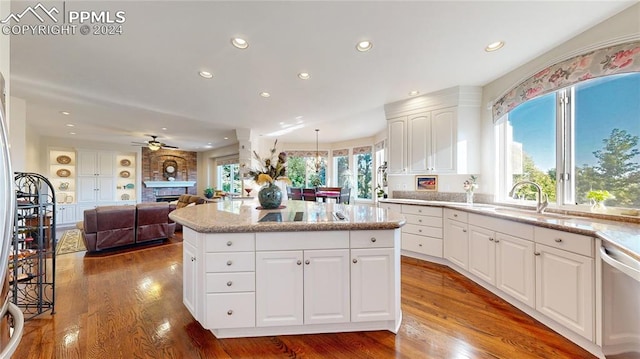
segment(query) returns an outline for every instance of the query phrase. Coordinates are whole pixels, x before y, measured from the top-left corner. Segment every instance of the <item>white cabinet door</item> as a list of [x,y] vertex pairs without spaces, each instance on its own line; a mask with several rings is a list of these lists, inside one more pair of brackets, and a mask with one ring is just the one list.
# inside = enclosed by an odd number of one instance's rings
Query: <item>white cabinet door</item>
[[370,249],[351,249],[351,322],[357,322],[387,320],[395,320],[395,290],[394,285],[395,267],[394,252],[393,248],[374,248]]
[[456,148],[457,144],[456,121],[457,116],[455,107],[431,112],[431,117],[430,148],[429,147],[430,159],[429,167],[439,173],[456,171]]
[[78,176],[114,176],[114,156],[112,152],[98,151],[87,151],[83,150],[78,152]]
[[494,239],[495,235],[493,231],[478,227],[469,225],[469,268],[468,266],[469,271],[488,283],[495,285],[496,281],[496,268],[495,259],[496,257]]
[[496,287],[522,302],[533,308],[535,307],[535,273],[534,250],[534,242],[500,233],[496,233],[495,239],[496,247]]
[[97,189],[96,194],[96,198],[97,202],[109,202],[115,200],[115,188],[114,181],[113,177],[97,177],[96,180],[96,187]]
[[97,191],[96,178],[92,176],[93,177],[78,177],[78,186],[77,201],[78,203],[89,202],[95,202],[97,197]]
[[193,316],[197,319],[196,310],[196,302],[197,298],[196,285],[196,277],[197,273],[196,266],[196,248],[186,241],[183,241],[183,302],[185,306]]
[[547,316],[589,340],[593,340],[594,326],[594,259],[541,244],[535,244],[536,264],[536,309]]
[[445,258],[463,269],[468,270],[468,262],[469,246],[467,224],[460,222],[447,219],[445,226],[444,251]]
[[433,168],[429,167],[430,144],[431,138],[431,117],[430,113],[423,113],[409,116],[407,121],[408,153],[408,163],[410,171],[416,173],[423,173]]
[[338,249],[336,250],[314,250],[304,251],[304,324],[312,324],[341,323],[350,321],[350,292],[349,249]]
[[407,131],[406,126],[406,120],[405,116],[400,118],[392,119],[388,120],[389,140],[389,173],[394,174],[404,173],[406,169],[407,158],[406,153],[407,149],[406,140]]
[[303,260],[303,251],[271,251],[269,252],[256,252],[256,326],[261,327],[268,326],[303,325]]
[[75,205],[56,205],[56,220],[58,225],[63,224],[68,224],[76,222],[76,215],[75,211],[76,211]]

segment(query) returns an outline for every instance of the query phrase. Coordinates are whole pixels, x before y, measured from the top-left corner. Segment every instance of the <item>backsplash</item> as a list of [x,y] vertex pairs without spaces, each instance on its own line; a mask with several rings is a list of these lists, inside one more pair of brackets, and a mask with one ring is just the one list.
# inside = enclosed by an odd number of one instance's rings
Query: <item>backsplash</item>
[[[427,191],[392,191],[392,198],[399,199],[409,199],[424,200],[435,201],[458,202],[466,202],[466,193],[443,192]],[[474,203],[493,203],[493,195],[489,195],[480,193],[474,193]]]

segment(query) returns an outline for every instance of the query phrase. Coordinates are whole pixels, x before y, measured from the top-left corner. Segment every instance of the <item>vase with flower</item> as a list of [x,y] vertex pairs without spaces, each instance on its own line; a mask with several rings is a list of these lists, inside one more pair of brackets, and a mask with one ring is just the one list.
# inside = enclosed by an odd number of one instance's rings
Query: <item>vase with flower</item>
[[474,192],[478,187],[477,180],[478,177],[475,175],[471,175],[468,179],[464,181],[463,186],[464,189],[466,193],[466,203],[469,204],[473,204],[473,200]]
[[286,176],[286,162],[287,156],[285,152],[280,152],[275,158],[277,141],[276,140],[268,158],[263,158],[254,151],[253,152],[254,156],[262,166],[262,168],[248,171],[249,174],[257,184],[263,186],[258,193],[258,199],[262,209],[275,209],[281,206],[283,196],[281,188],[274,182],[279,181],[283,181],[290,184],[289,180]]
[[615,198],[611,193],[606,190],[590,190],[587,194],[587,199],[591,200],[591,212],[602,213],[606,212],[606,208],[604,202],[608,199]]

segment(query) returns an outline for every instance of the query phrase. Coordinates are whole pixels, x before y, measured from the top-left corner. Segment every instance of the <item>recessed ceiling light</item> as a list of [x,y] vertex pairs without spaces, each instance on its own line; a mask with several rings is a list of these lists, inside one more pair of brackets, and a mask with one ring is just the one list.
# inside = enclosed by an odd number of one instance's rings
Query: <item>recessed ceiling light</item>
[[76,133],[74,132],[69,132],[70,135],[76,135]]
[[224,137],[224,140],[228,140],[229,138],[228,137]]
[[496,51],[500,49],[505,45],[504,41],[498,41],[491,43],[485,47],[485,51],[487,52],[491,52]]
[[160,128],[164,131],[165,131],[168,129],[165,127]]
[[358,51],[363,52],[369,51],[372,47],[373,45],[371,41],[365,40],[357,43],[356,48]]
[[416,90],[412,90],[414,91],[411,91],[407,94],[410,96],[415,96],[419,94],[420,92]]
[[306,80],[310,78],[310,74],[306,72],[302,72],[298,74],[298,77],[301,79]]
[[211,145],[212,145],[212,142],[210,142],[206,144]]
[[245,39],[239,38],[232,38],[231,41],[232,45],[237,48],[240,49],[245,49],[249,47],[248,43]]
[[63,115],[70,115],[70,112],[66,111],[61,111],[60,113]]
[[210,72],[206,71],[199,71],[199,75],[202,77],[206,79],[211,79],[213,76],[214,75]]
[[76,125],[69,123],[68,123],[64,126],[70,127],[74,127]]
[[265,98],[267,98],[271,96],[270,93],[266,92],[261,92],[260,95],[261,96]]

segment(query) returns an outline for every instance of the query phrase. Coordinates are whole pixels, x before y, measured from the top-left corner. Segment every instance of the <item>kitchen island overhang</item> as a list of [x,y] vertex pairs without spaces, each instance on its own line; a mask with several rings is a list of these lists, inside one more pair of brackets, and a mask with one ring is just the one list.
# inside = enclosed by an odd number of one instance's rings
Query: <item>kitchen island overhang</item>
[[[284,202],[285,207],[279,210],[259,210],[257,201],[228,201],[185,208],[172,212],[169,217],[184,226],[183,259],[183,302],[197,321],[219,338],[380,330],[387,330],[396,333],[400,326],[402,315],[400,308],[400,227],[406,223],[402,215],[372,206],[350,205],[296,201]],[[258,222],[269,213],[281,213],[280,222]]]

